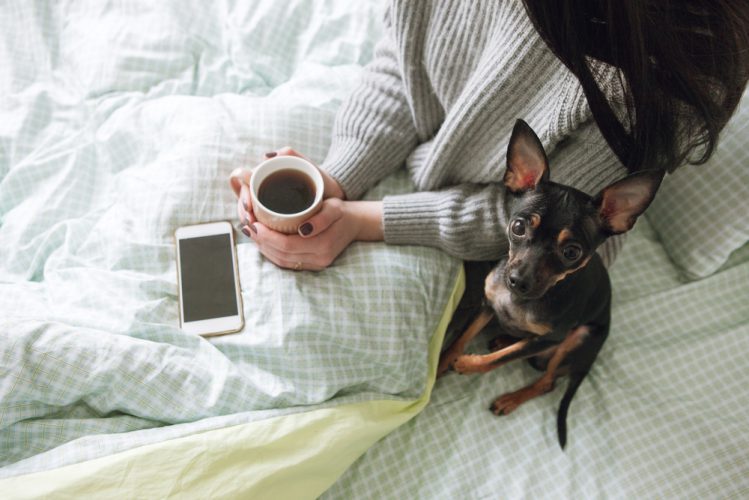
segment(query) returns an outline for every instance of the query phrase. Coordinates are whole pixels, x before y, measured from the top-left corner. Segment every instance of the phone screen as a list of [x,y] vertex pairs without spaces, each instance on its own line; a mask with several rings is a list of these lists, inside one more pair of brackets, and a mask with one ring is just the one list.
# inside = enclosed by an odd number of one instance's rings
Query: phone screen
[[179,244],[184,322],[189,322],[238,315],[231,240],[228,234],[179,239]]

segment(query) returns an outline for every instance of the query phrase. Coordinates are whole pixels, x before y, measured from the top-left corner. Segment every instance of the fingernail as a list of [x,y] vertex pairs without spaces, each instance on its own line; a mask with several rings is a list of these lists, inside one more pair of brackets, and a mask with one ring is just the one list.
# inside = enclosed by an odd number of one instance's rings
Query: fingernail
[[311,223],[304,223],[301,227],[300,225],[299,231],[302,236],[306,236],[309,235],[313,231],[313,227]]
[[250,228],[254,234],[257,234],[257,230],[255,225],[254,224],[250,224]]
[[265,153],[265,157],[268,158],[272,158],[278,155],[277,154],[275,151],[271,151],[273,152],[269,152]]
[[242,227],[242,231],[247,237],[251,237],[251,235],[247,227]]
[[248,207],[249,198],[248,195],[242,195],[241,200],[242,205],[247,209]]

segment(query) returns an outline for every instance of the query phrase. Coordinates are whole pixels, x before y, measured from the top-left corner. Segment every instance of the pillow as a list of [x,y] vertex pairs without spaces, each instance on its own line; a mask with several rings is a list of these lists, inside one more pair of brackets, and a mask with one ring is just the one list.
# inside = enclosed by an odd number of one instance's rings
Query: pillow
[[749,91],[746,91],[739,105],[739,108],[722,133],[718,148],[706,164],[697,166],[687,166],[666,177],[658,194],[646,215],[660,237],[662,243],[671,258],[686,276],[692,279],[703,278],[713,273],[725,263],[731,253],[749,241],[749,159]]

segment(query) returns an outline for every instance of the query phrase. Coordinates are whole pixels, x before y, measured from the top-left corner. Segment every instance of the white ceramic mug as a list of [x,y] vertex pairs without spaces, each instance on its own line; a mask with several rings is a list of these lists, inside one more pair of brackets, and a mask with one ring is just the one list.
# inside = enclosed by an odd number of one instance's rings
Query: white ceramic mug
[[[258,221],[272,229],[287,234],[297,233],[299,225],[318,212],[322,206],[324,186],[322,175],[314,165],[305,159],[294,156],[276,156],[261,163],[253,169],[250,179],[250,193],[254,214]],[[263,183],[270,175],[285,170],[290,170],[299,172],[307,176],[314,187],[314,198],[310,206],[296,213],[280,213],[272,210],[264,205],[260,200],[258,194]]]

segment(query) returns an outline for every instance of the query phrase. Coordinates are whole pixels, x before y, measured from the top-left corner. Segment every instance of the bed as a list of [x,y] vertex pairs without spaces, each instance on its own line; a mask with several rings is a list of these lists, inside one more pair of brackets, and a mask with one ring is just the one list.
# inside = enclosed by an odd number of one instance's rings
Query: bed
[[[563,453],[555,440],[554,418],[562,387],[501,419],[486,410],[493,397],[531,380],[533,369],[520,362],[481,376],[448,375],[435,381],[436,363],[465,284],[462,262],[432,248],[353,244],[330,269],[320,273],[281,271],[266,261],[240,232],[237,245],[246,325],[242,333],[206,339],[179,331],[173,231],[182,224],[234,219],[234,201],[227,179],[234,167],[255,164],[265,152],[289,144],[319,163],[326,155],[336,109],[355,85],[381,34],[381,1],[297,0],[288,2],[9,2],[0,18],[0,234],[0,498],[336,498],[739,497],[749,496],[749,369],[749,168],[749,107],[745,98],[705,176],[690,167],[668,178],[654,205],[637,225],[611,271],[614,293],[612,333],[589,377],[580,388],[569,413],[569,442]],[[369,200],[414,189],[404,169],[367,193]],[[478,338],[471,349],[481,350],[488,339]]]

